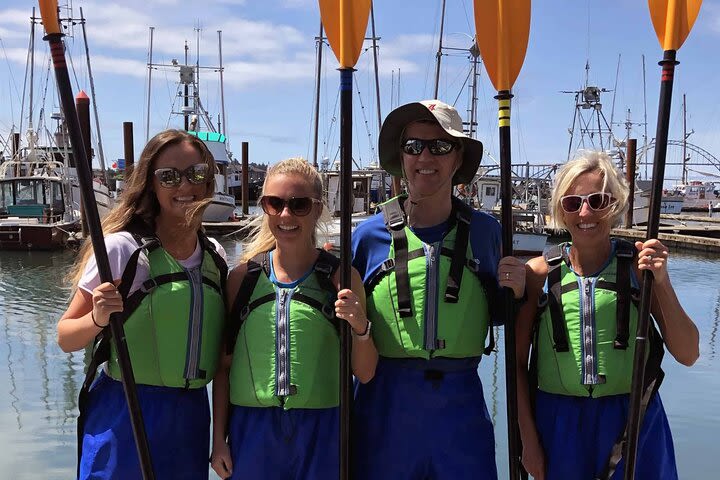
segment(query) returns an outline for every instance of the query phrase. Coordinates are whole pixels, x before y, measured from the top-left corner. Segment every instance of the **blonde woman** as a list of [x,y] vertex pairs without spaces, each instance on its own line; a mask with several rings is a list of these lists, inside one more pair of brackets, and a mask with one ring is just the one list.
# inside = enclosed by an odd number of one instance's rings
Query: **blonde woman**
[[291,478],[320,480],[337,478],[339,467],[339,322],[348,321],[353,333],[352,368],[357,379],[364,383],[373,378],[377,355],[370,333],[371,325],[365,314],[365,298],[361,279],[356,271],[352,270],[352,288],[339,290],[339,260],[317,246],[316,230],[324,211],[321,179],[317,171],[303,159],[288,159],[269,167],[260,200],[264,212],[259,227],[246,247],[240,264],[231,271],[228,279],[227,300],[230,306],[227,351],[213,385],[214,434],[211,464],[221,478],[279,480]]
[[[523,464],[535,479],[564,479],[623,478],[624,463],[619,442],[625,430],[633,365],[637,310],[634,299],[642,283],[641,274],[645,269],[653,273],[652,315],[660,333],[652,326],[644,392],[649,398],[641,427],[635,479],[678,479],[671,433],[658,390],[663,375],[660,366],[664,345],[677,361],[690,367],[699,356],[699,332],[678,301],[667,273],[668,248],[656,239],[632,243],[610,237],[610,231],[628,209],[628,188],[624,179],[605,153],[585,151],[581,156],[563,166],[556,175],[551,204],[554,226],[569,231],[571,242],[561,244],[544,255],[528,262],[528,302],[520,312],[517,325],[518,391],[519,422],[523,447]],[[527,368],[531,346],[530,376]]]
[[[222,247],[207,238],[201,231],[201,217],[214,192],[215,161],[201,140],[183,131],[169,130],[158,134],[148,142],[127,181],[126,188],[118,204],[104,220],[103,227],[114,283],[101,283],[89,241],[82,249],[73,276],[74,297],[58,323],[58,343],[66,353],[83,349],[97,341],[80,397],[78,478],[117,479],[140,478],[141,474],[126,403],[122,389],[116,352],[110,345],[109,316],[115,312],[122,316],[156,479],[208,479],[207,455],[209,450],[210,415],[206,384],[213,378],[219,358],[224,322],[224,304],[222,291],[227,271]],[[101,364],[104,368],[94,382],[96,370]]]

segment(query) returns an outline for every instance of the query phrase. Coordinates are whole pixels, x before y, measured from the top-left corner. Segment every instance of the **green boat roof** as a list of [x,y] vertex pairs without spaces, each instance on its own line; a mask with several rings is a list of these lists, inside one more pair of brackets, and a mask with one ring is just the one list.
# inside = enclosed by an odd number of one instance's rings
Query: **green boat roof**
[[202,140],[208,142],[213,142],[226,143],[226,135],[215,132],[199,131],[188,131],[187,133],[197,137]]

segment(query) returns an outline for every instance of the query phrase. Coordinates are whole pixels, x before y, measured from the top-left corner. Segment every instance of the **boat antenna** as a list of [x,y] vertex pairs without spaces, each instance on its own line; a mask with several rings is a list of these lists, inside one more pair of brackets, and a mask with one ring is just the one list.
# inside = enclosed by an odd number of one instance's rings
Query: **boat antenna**
[[319,34],[316,38],[317,58],[316,83],[315,94],[314,136],[313,147],[313,165],[316,170],[318,169],[317,155],[318,151],[319,120],[321,77],[323,38],[323,26],[322,21],[320,23]]
[[643,159],[645,166],[645,178],[648,179],[648,174],[647,167],[648,169],[647,154],[648,141],[647,124],[647,109],[646,86],[646,76],[645,57],[642,53],[643,79],[643,94],[644,116],[644,135],[643,154],[645,158]]
[[374,15],[374,2],[371,0],[370,13],[372,38],[373,58],[374,67],[375,89],[376,97],[377,119],[377,127],[379,131],[382,122],[381,109],[378,64],[378,47],[377,43],[378,37],[376,37]]
[[155,27],[150,25],[149,30],[149,44],[148,67],[148,73],[147,96],[147,112],[145,138],[146,144],[149,140],[150,122],[151,93],[151,82],[153,66],[152,62],[153,48],[153,36]]
[[224,88],[223,74],[224,70],[223,68],[222,49],[222,30],[217,30],[218,35],[219,57],[219,70],[220,86],[221,104],[221,108],[222,128],[218,129],[221,133],[226,134],[227,130],[226,115],[225,111]]
[[[80,21],[82,29],[83,41],[85,49],[91,96],[95,121],[97,137],[98,139],[98,154],[102,175],[106,185],[109,185],[109,181],[105,165],[104,153],[101,135],[96,97],[95,93],[94,80],[92,73],[88,43],[87,44],[86,25],[83,13],[82,7],[80,7]],[[91,152],[87,152],[89,157]]]
[[[611,109],[610,127],[611,129],[610,136],[613,137],[612,131],[612,127],[614,124],[614,113],[615,105],[617,90],[618,79],[619,75],[621,60],[621,54],[618,54],[618,58],[616,72],[615,82],[613,92],[613,97]],[[629,133],[628,136],[629,139]]]
[[[441,62],[442,52],[442,42],[444,27],[444,23],[446,0],[443,0],[442,3],[441,13],[440,28],[439,36],[438,49],[436,56],[436,69],[435,73],[434,98],[438,98],[439,83]],[[399,89],[399,79],[398,81],[398,91]]]

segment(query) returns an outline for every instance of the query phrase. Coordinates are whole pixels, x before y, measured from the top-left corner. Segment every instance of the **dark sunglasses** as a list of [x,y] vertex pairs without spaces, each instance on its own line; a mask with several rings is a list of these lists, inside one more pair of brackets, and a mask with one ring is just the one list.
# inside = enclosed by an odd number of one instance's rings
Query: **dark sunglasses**
[[444,139],[424,139],[408,138],[402,145],[402,151],[407,154],[416,156],[421,154],[426,146],[432,155],[440,156],[448,154],[454,150],[459,145],[455,142]]
[[582,202],[586,202],[592,211],[598,211],[603,210],[609,207],[612,201],[611,193],[601,192],[597,192],[586,195],[568,195],[561,197],[560,203],[563,210],[567,213],[574,213],[579,211],[582,207]]
[[211,172],[208,164],[200,163],[191,166],[182,171],[172,167],[155,169],[154,174],[162,187],[169,188],[178,187],[181,183],[184,176],[190,183],[196,185],[208,183],[214,178]]
[[309,214],[314,204],[318,204],[322,203],[321,200],[310,197],[292,197],[287,200],[276,196],[262,196],[260,200],[261,207],[266,214],[274,216],[280,215],[287,206],[291,214],[295,216],[305,216]]

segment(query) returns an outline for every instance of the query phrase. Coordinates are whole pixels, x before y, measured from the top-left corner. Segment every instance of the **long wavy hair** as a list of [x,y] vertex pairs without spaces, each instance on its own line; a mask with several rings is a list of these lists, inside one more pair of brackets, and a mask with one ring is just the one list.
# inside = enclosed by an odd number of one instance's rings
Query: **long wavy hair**
[[[160,213],[160,206],[153,188],[154,166],[157,158],[170,146],[186,143],[197,150],[204,163],[208,164],[210,172],[216,172],[216,163],[211,153],[201,140],[185,131],[170,129],[159,133],[149,140],[126,180],[124,189],[115,206],[102,221],[103,235],[126,230],[132,224],[153,232],[156,228],[156,219]],[[214,175],[208,183],[205,197],[194,204],[187,210],[187,225],[201,228],[202,212],[212,200],[215,188]],[[74,290],[82,276],[87,261],[93,253],[92,243],[88,237],[82,245],[74,267],[67,276]]]
[[[303,158],[290,158],[279,162],[268,169],[263,185],[262,194],[264,194],[266,186],[271,178],[276,175],[296,175],[304,178],[311,187],[315,198],[322,200],[323,186],[322,179],[318,171]],[[257,217],[250,226],[251,230],[243,247],[241,262],[246,262],[258,254],[270,251],[275,248],[275,239],[270,229],[267,214],[262,214]],[[326,230],[330,215],[323,200],[322,211],[312,235],[312,243],[317,245],[318,229]]]

